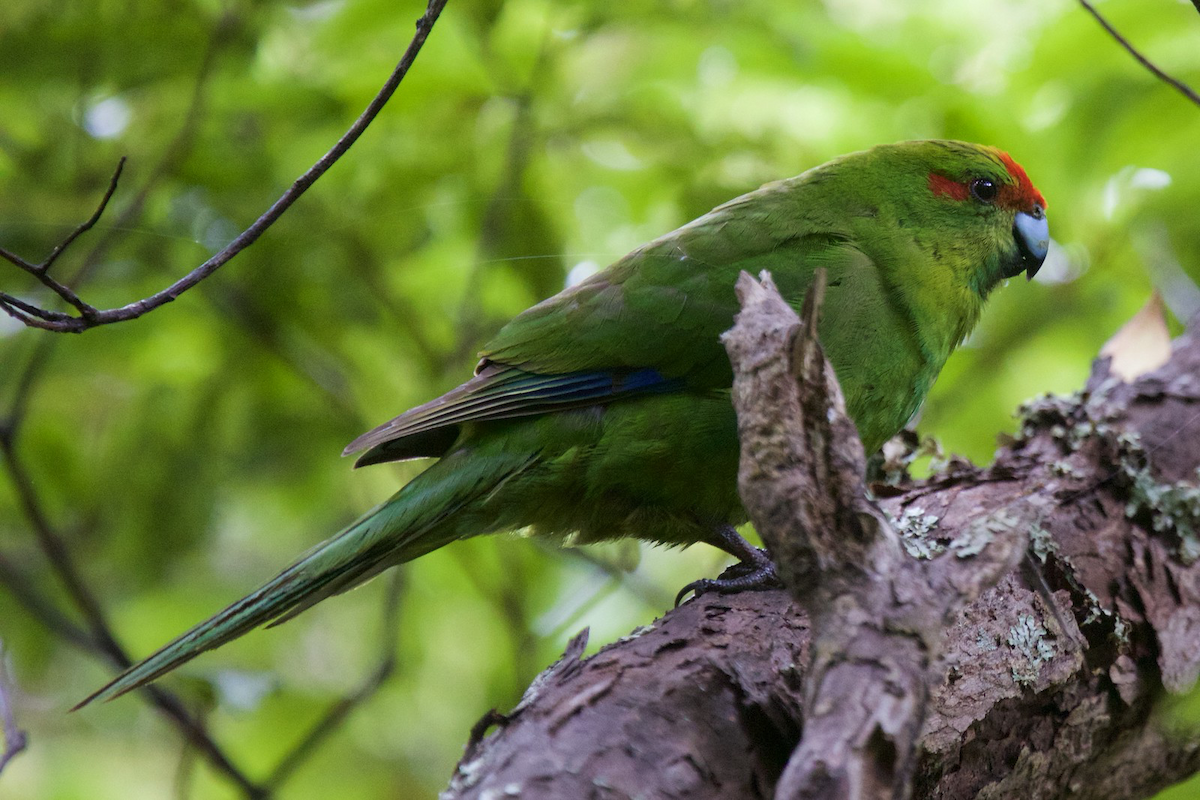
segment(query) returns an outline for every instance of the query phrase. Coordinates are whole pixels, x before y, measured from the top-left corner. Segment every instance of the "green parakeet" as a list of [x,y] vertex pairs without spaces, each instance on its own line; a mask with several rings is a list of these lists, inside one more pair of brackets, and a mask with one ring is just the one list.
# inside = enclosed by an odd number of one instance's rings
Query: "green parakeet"
[[952,350],[976,324],[987,296],[1002,280],[1038,270],[1049,248],[1045,201],[1018,164],[998,149],[954,141],[912,141],[857,152],[742,196],[632,252],[601,272],[518,315],[487,344],[472,379],[444,395],[405,413],[352,441],[345,453],[364,451],[357,465],[426,457],[439,459],[388,500],[304,555],[260,588],[182,635],[83,701],[119,696],[264,623],[279,624],[331,595],[461,538],[520,529],[581,544],[628,537],[675,546],[706,542],[736,554],[748,564],[740,577],[696,583],[695,589],[732,590],[770,578],[769,562],[731,529],[747,520],[737,492],[738,442],[730,393],[732,371],[719,339],[738,310],[733,286],[740,271],[769,270],[785,299],[798,307],[817,267],[827,268],[828,288],[819,333],[868,453],[899,431],[918,408]]

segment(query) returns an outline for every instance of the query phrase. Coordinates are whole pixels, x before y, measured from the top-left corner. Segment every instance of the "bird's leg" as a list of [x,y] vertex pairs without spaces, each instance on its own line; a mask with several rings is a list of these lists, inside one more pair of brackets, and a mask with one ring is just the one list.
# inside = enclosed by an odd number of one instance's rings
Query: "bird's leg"
[[677,607],[688,592],[693,592],[697,597],[706,592],[713,591],[723,594],[752,590],[761,590],[777,588],[781,585],[772,562],[766,550],[752,546],[729,525],[722,525],[717,528],[710,543],[739,559],[739,563],[728,568],[717,579],[702,579],[691,582],[682,588],[675,599]]

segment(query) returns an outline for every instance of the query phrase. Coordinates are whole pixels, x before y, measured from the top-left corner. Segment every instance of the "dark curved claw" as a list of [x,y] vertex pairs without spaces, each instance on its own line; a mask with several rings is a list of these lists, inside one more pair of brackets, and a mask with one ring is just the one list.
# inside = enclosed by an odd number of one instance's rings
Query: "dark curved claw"
[[738,558],[740,562],[729,567],[716,579],[699,579],[688,584],[676,595],[675,606],[679,606],[686,594],[693,592],[697,597],[706,592],[713,591],[721,594],[777,588],[782,585],[779,580],[769,554],[766,550],[752,546],[730,525],[721,525],[715,529],[709,543]]
[[782,585],[776,573],[774,566],[765,550],[755,549],[759,557],[752,560],[743,561],[728,568],[717,579],[699,579],[684,586],[676,596],[675,605],[677,608],[690,591],[697,597],[707,592],[716,592],[720,594],[729,594],[744,591],[759,591],[778,588]]

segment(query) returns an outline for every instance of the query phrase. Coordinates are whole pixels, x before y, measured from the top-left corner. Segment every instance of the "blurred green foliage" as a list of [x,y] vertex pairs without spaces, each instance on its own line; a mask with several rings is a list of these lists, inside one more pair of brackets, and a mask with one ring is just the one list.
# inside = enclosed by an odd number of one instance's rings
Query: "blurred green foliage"
[[[0,317],[0,415],[6,414],[28,362],[43,359],[16,448],[52,523],[61,530],[124,644],[140,655],[240,595],[394,489],[421,465],[352,470],[337,454],[355,434],[464,380],[480,342],[513,314],[636,246],[755,186],[881,141],[950,136],[1008,148],[1047,196],[1055,250],[1037,283],[998,291],[981,327],[945,370],[919,424],[949,449],[986,462],[1020,400],[1079,387],[1099,346],[1162,284],[1177,314],[1193,308],[1184,274],[1200,277],[1200,111],[1133,62],[1076,4],[1063,0],[775,1],[452,0],[410,76],[366,136],[259,242],[190,294],[140,320],[57,339]],[[131,159],[106,217],[54,269],[63,278],[85,268],[84,297],[104,308],[147,296],[198,264],[254,219],[362,111],[408,42],[420,5],[373,0],[302,2],[5,0],[0,18],[0,244],[36,261],[92,210],[121,154]],[[684,582],[720,569],[719,554],[602,548],[587,554],[550,552],[531,542],[491,539],[456,544],[403,569],[395,677],[286,786],[286,798],[430,796],[446,782],[471,725],[489,707],[507,708],[580,627],[591,625],[593,648],[654,619]],[[47,632],[0,587],[0,631],[20,690],[16,711],[32,742],[0,778],[6,799],[165,797],[187,784],[194,799],[238,797],[226,780],[185,756],[176,733],[137,697],[67,716],[66,709],[107,678],[109,668]],[[333,702],[373,670],[383,638],[378,625],[387,581],[377,581],[276,630],[258,633],[190,665],[168,684],[206,707],[213,733],[251,777],[263,774]],[[1100,10],[1169,72],[1200,86],[1200,19],[1187,2],[1110,0]],[[65,603],[6,473],[0,480],[0,552],[56,601]],[[31,279],[0,262],[0,288],[48,303]]]

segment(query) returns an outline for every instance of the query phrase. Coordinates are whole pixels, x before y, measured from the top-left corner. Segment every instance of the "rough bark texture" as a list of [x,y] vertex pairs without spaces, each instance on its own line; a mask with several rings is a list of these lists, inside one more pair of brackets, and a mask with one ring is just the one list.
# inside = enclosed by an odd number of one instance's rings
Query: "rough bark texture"
[[[928,480],[875,489],[908,558],[889,588],[899,603],[930,595],[930,586],[904,583],[918,575],[977,574],[968,569],[939,573],[932,565],[981,553],[1017,532],[1026,537],[1040,570],[1009,570],[957,615],[939,638],[911,787],[916,798],[1142,798],[1200,769],[1200,730],[1184,726],[1170,714],[1170,696],[1191,690],[1200,667],[1200,323],[1194,320],[1166,365],[1129,383],[1109,374],[1106,360],[1098,361],[1086,389],[1074,397],[1042,399],[1023,409],[1023,428],[986,469],[955,460]],[[443,798],[764,798],[774,796],[789,759],[803,738],[843,736],[814,722],[831,708],[809,705],[810,677],[830,659],[826,638],[812,646],[810,618],[785,590],[700,597],[582,661],[583,636],[531,686],[518,708],[480,724]],[[859,718],[879,717],[880,702],[912,696],[908,686],[856,693],[854,684],[834,686],[834,695],[862,706]],[[933,593],[970,594],[953,578]],[[1052,608],[1038,589],[1040,571],[1053,593]],[[893,748],[887,737],[875,737],[867,748]]]
[[[733,329],[723,337],[735,374],[732,393],[741,443],[739,489],[754,524],[770,550],[784,584],[811,621],[813,647],[804,690],[805,733],[774,789],[777,800],[885,800],[908,797],[931,690],[942,678],[937,658],[947,629],[962,608],[1006,574],[1026,552],[1027,537],[1020,525],[973,525],[950,543],[949,554],[929,561],[905,554],[899,535],[879,507],[867,500],[865,455],[832,370],[816,337],[819,310],[825,286],[825,270],[819,270],[799,319],[779,295],[766,272],[761,284],[743,272],[736,286],[742,310]],[[1023,501],[1004,510],[1035,519],[1041,511]]]

